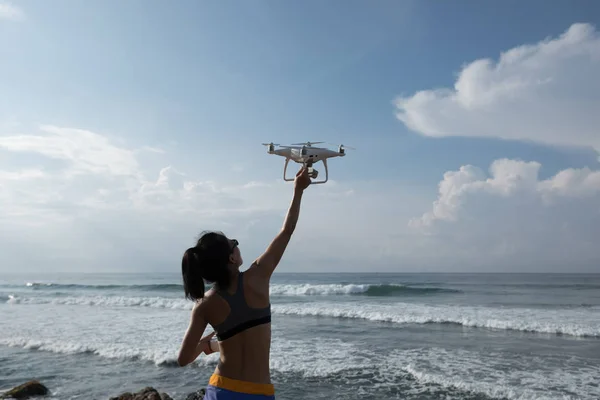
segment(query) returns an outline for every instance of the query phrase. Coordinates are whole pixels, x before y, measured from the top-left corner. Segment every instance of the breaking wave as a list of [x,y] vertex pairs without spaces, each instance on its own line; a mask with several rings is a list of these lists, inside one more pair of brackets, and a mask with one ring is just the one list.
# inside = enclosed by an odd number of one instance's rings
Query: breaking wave
[[[436,287],[416,287],[399,284],[272,284],[271,289],[271,295],[278,296],[358,295],[375,296],[419,296],[441,294],[463,293],[460,290]],[[130,291],[147,292],[162,292],[183,293],[183,286],[179,284],[158,284],[136,285],[92,285],[27,282],[25,287],[41,291],[47,290],[58,291],[120,291],[125,293]],[[23,286],[12,285],[3,287],[18,288]]]
[[[172,291],[176,290],[179,291],[183,290],[183,286],[180,284],[154,284],[132,285],[120,285],[116,284],[96,285],[74,284],[46,283],[40,282],[28,282],[24,285],[33,289],[34,290],[51,289],[62,290],[116,290],[121,289],[126,290],[131,289],[131,290],[154,291]],[[10,287],[18,287],[17,285],[13,285]]]
[[417,304],[399,303],[392,305],[375,305],[365,304],[358,306],[353,304],[331,303],[314,303],[310,304],[283,304],[274,306],[274,313],[291,315],[359,319],[397,324],[452,324],[467,327],[528,332],[581,337],[600,337],[600,314],[594,310],[584,309],[575,311],[559,312],[555,310],[525,309],[510,308],[500,309],[486,307],[464,306],[421,305]]
[[378,296],[410,296],[429,295],[439,293],[461,293],[460,290],[432,287],[414,287],[398,284],[309,284],[295,285],[291,284],[289,285],[273,285],[271,288],[271,295],[294,296],[301,296],[310,295],[314,296],[323,295],[355,295]]
[[[583,337],[600,337],[600,312],[596,309],[584,308],[577,310],[554,310],[515,308],[505,308],[501,309],[487,307],[448,305],[432,305],[408,303],[382,304],[368,304],[319,302],[317,303],[301,303],[273,304],[272,309],[274,314],[352,319],[358,319],[396,324],[452,324],[467,327],[528,332]],[[13,296],[6,302],[10,304],[46,304],[80,306],[126,307],[144,307],[188,310],[192,308],[192,302],[186,300],[160,297],[111,297],[103,296],[48,298],[36,297],[22,298]]]

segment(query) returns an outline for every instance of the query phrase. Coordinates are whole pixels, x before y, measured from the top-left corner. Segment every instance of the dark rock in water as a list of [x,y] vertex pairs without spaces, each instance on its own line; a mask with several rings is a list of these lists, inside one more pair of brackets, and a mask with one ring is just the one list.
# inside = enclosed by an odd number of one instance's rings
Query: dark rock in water
[[132,400],[133,398],[133,394],[129,392],[126,392],[116,397],[112,397],[108,400]]
[[204,398],[205,394],[205,389],[201,389],[196,392],[188,394],[188,395],[185,400],[201,400]]
[[42,384],[36,380],[32,380],[14,388],[5,393],[0,395],[0,399],[26,399],[35,396],[42,396],[48,394],[49,390]]
[[160,393],[155,389],[151,387],[147,387],[136,393],[126,392],[116,397],[111,397],[110,400],[173,400],[168,394],[164,393]]

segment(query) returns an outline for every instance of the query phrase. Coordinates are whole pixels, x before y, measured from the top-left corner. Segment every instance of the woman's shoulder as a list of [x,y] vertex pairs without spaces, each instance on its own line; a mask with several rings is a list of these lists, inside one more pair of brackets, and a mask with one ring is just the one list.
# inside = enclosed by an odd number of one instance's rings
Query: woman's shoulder
[[266,277],[262,270],[261,266],[259,264],[258,260],[255,260],[248,268],[248,269],[243,272],[245,279],[244,277],[245,280],[249,279],[256,280],[265,280]]
[[255,290],[268,292],[270,279],[260,269],[256,261],[244,272],[244,282],[245,286],[250,287]]
[[192,311],[195,313],[200,313],[207,309],[208,306],[209,308],[214,301],[214,297],[215,292],[213,288],[212,288],[206,292],[202,298],[196,300],[193,305]]

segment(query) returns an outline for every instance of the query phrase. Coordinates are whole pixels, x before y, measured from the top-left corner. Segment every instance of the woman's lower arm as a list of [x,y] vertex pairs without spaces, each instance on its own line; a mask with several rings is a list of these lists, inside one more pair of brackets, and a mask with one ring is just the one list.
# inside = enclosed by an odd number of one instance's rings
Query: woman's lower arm
[[283,227],[283,231],[289,233],[293,233],[296,227],[299,218],[300,208],[302,197],[303,192],[300,190],[295,190],[292,201],[288,209],[284,222]]

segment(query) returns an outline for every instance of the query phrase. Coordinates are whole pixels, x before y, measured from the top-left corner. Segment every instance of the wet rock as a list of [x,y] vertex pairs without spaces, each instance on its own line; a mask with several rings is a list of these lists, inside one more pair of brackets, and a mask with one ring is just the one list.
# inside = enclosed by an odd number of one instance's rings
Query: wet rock
[[185,400],[201,400],[204,398],[205,394],[205,389],[201,389],[193,393],[188,394],[188,395]]
[[132,400],[133,398],[133,394],[129,392],[126,392],[116,397],[112,397],[108,400]]
[[34,396],[42,396],[48,394],[49,390],[42,384],[36,380],[32,380],[16,387],[1,395],[0,394],[0,399],[27,399]]
[[166,393],[160,393],[152,387],[147,387],[135,393],[126,392],[116,397],[111,397],[110,400],[174,400]]

